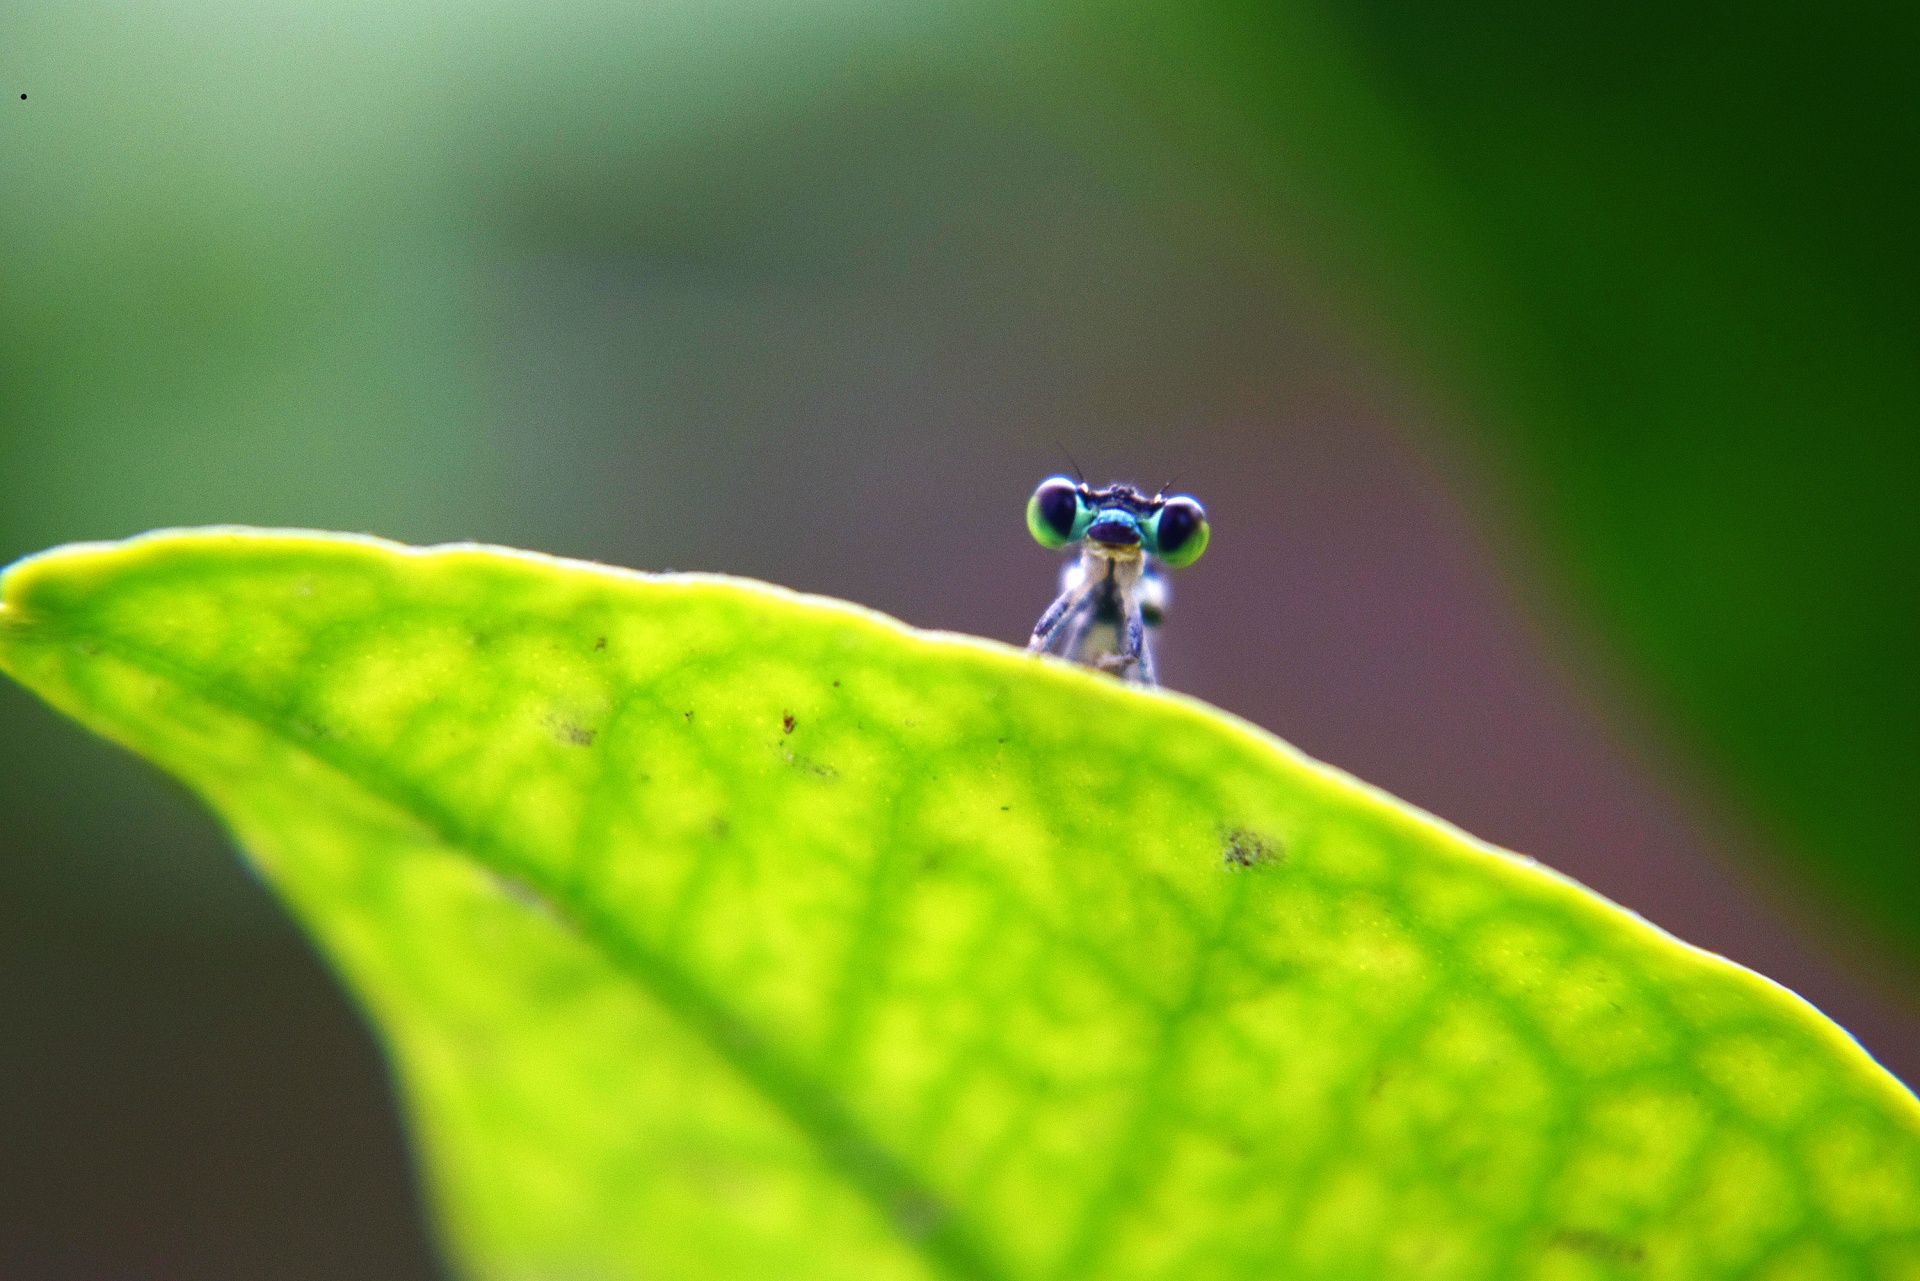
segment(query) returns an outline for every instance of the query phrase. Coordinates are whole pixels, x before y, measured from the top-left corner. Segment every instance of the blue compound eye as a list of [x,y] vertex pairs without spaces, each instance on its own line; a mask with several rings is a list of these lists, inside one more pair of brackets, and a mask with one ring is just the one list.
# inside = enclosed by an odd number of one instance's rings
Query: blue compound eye
[[1193,563],[1205,550],[1210,537],[1210,529],[1204,509],[1198,501],[1186,496],[1179,496],[1167,501],[1148,523],[1151,548],[1164,564],[1171,568],[1179,568]]
[[1061,548],[1081,536],[1093,513],[1082,497],[1080,486],[1068,478],[1054,477],[1045,481],[1036,489],[1027,506],[1027,524],[1037,542],[1050,549]]

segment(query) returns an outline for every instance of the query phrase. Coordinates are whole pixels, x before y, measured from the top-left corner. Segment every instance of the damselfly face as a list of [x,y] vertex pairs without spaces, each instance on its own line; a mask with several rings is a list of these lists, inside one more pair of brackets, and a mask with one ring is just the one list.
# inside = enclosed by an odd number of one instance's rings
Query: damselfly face
[[1061,592],[1035,626],[1029,651],[1051,652],[1145,684],[1157,684],[1146,629],[1160,622],[1171,594],[1161,569],[1183,567],[1200,558],[1211,534],[1203,507],[1188,495],[1148,497],[1131,485],[1116,483],[1099,490],[1066,477],[1052,477],[1038,486],[1027,506],[1028,527],[1037,541],[1053,550],[1079,543],[1081,553],[1063,571]]

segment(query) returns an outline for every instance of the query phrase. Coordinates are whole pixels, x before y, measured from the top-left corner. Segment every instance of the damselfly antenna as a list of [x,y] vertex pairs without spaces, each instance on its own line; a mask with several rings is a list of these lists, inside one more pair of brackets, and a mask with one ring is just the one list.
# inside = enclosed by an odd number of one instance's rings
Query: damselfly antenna
[[1056,447],[1069,463],[1075,477],[1079,484],[1083,486],[1087,483],[1084,474],[1072,455],[1060,442],[1056,441]]

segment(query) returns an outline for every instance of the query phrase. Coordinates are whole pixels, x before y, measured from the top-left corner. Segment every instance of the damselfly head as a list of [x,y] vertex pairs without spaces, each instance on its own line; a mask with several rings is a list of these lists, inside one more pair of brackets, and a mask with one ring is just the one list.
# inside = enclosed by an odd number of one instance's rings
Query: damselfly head
[[1204,552],[1211,533],[1202,504],[1188,495],[1147,497],[1132,485],[1115,483],[1100,489],[1061,475],[1043,481],[1030,498],[1026,515],[1030,532],[1042,546],[1056,550],[1083,539],[1092,550],[1116,560],[1132,559],[1144,553],[1175,569],[1192,563]]

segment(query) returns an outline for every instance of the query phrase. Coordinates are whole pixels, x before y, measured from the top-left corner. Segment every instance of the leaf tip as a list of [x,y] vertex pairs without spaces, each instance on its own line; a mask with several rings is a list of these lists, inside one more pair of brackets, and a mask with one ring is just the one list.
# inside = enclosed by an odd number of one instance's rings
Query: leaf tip
[[16,674],[10,660],[29,630],[30,616],[27,604],[28,588],[36,567],[53,553],[42,552],[16,561],[0,570],[0,672]]

